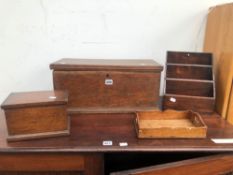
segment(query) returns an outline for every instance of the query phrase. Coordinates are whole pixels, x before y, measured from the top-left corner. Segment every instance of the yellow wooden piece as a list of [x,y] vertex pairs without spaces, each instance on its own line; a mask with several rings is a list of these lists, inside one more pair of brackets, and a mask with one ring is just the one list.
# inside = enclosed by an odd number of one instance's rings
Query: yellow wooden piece
[[226,118],[229,104],[229,99],[231,91],[232,82],[233,76],[233,54],[231,54],[223,53],[220,58],[219,61],[219,63],[216,72],[216,109],[219,114],[221,114],[222,117]]
[[[214,60],[214,71],[216,79],[216,111],[220,114],[225,118],[227,117],[229,109],[229,99],[231,91],[231,86],[233,74],[233,3],[228,3],[230,4],[225,4],[217,6],[210,8],[210,11],[208,17],[206,28],[204,47],[203,50],[206,52],[212,52]],[[228,120],[232,120],[231,117],[228,117]]]
[[219,60],[222,53],[222,52],[233,53],[233,3],[229,3],[231,4],[225,4],[210,8],[210,11],[208,17],[205,36],[204,49],[202,49],[206,52],[212,52],[214,56],[214,68],[215,72],[217,70],[216,68],[218,65]]
[[135,121],[135,126],[138,138],[204,138],[206,137],[207,127],[201,117],[200,114],[190,111],[180,111],[170,110],[167,110],[163,111],[137,112],[137,117]]
[[229,101],[228,109],[227,116],[228,121],[232,124],[233,124],[233,81],[232,79],[231,93]]

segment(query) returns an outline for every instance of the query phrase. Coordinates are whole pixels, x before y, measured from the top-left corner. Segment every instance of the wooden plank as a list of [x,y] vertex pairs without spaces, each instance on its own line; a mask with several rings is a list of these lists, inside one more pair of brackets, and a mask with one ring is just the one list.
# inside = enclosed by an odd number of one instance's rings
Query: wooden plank
[[38,171],[68,171],[66,170],[73,171],[84,171],[85,166],[85,162],[84,161],[85,157],[84,155],[76,154],[59,154],[53,153],[49,154],[45,153],[35,154],[30,153],[18,154],[13,154],[10,153],[6,154],[0,154],[0,171],[29,171],[33,172]]
[[215,74],[217,69],[220,57],[222,52],[225,52],[232,53],[233,51],[233,3],[221,5],[211,8],[208,17],[206,28],[204,46],[203,50],[206,52],[212,52],[214,57],[214,66]]
[[201,65],[212,65],[212,55],[211,53],[195,52],[188,52],[168,51],[167,54],[167,63],[174,63],[189,64],[194,65],[192,64]]
[[[216,109],[219,114],[223,117],[226,118],[227,114],[229,100],[232,83],[233,75],[233,52],[232,54],[226,53],[222,53],[221,57],[219,59],[219,63],[217,67],[216,74]],[[233,120],[233,119],[228,118],[230,119],[228,120]]]
[[166,77],[169,78],[178,78],[191,79],[208,80],[213,80],[212,69],[212,67],[194,66],[188,66],[184,64],[182,65],[176,65],[172,64],[172,65],[167,64],[167,68]]
[[13,172],[11,171],[3,171],[5,172],[0,172],[1,175],[83,175],[83,173],[82,172],[74,171],[53,171],[51,172],[52,171],[45,172],[47,171],[42,172],[36,171],[38,172],[28,172],[22,171],[24,172],[20,171]]
[[119,71],[136,72],[140,71],[147,72],[161,72],[163,68],[163,67],[153,60],[151,59],[133,59],[129,60],[125,59],[120,59],[114,60],[110,59],[106,60],[102,59],[75,59],[66,58],[59,60],[51,64],[50,65],[50,69],[57,70],[66,70],[71,71],[69,70],[75,71],[73,70],[80,71],[91,71],[89,70],[95,71],[99,70],[100,71],[104,71],[102,70],[109,71]]
[[[221,5],[211,8],[208,17],[205,36],[204,46],[203,50],[208,52],[212,52],[214,56],[214,71],[216,78],[216,108],[217,112],[221,114],[225,118],[227,114],[227,106],[229,106],[228,101],[229,103],[230,88],[233,75],[233,55],[233,15],[233,3],[228,3],[230,4],[225,4]],[[227,120],[232,121],[229,116]]]
[[231,92],[229,102],[227,115],[227,119],[232,125],[233,123],[233,79],[232,81]]
[[[214,88],[213,82],[205,81],[190,81],[178,79],[166,79],[166,94],[171,94],[182,95],[193,96],[210,97],[214,97],[213,87]],[[190,108],[191,110],[191,105]]]
[[197,96],[181,95],[171,94],[167,94],[164,96],[163,105],[164,109],[170,109],[183,110],[187,110],[187,109],[199,112],[204,112],[204,113],[208,112],[211,113],[214,111],[215,99],[212,97],[203,97]]

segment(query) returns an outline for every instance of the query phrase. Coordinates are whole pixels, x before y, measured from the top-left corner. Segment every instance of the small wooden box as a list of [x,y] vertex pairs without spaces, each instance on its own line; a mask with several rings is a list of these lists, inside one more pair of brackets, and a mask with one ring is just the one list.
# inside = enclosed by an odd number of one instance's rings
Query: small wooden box
[[53,81],[55,90],[68,90],[69,94],[69,101],[68,106],[72,107],[124,107],[128,108],[133,107],[155,107],[159,100],[160,78],[162,67],[153,60],[121,60],[77,59],[63,59],[49,65],[52,70],[53,68]]
[[198,113],[190,111],[181,111],[167,110],[163,112],[162,111],[144,112],[138,112],[137,115],[135,125],[136,131],[139,138],[205,138],[206,136],[207,131],[207,127],[204,123],[201,117]]
[[60,91],[42,91],[38,92],[31,92],[15,93],[11,93],[3,103],[1,106],[5,113],[6,121],[8,132],[8,141],[25,140],[31,139],[48,137],[65,135],[69,135],[69,120],[66,113],[66,108],[68,100],[68,96],[66,92]]
[[213,72],[212,59],[212,54],[208,53],[201,53],[179,52],[168,52],[167,55],[166,73],[166,77],[165,82],[166,82],[165,95],[163,101],[163,108],[166,109],[187,110],[191,110],[201,112],[213,112],[215,105],[215,85]]

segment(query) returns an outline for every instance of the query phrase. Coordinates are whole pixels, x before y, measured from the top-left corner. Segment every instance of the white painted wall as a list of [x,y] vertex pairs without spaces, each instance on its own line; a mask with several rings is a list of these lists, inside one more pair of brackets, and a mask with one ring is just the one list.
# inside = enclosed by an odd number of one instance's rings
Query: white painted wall
[[82,58],[131,59],[136,58],[145,59],[151,58],[164,65],[167,50],[200,51],[202,47],[204,30],[208,8],[217,4],[231,2],[230,0],[0,0],[0,103],[10,92],[17,91],[22,91],[43,90],[52,89],[52,73],[49,69],[49,64],[54,61],[64,57]]

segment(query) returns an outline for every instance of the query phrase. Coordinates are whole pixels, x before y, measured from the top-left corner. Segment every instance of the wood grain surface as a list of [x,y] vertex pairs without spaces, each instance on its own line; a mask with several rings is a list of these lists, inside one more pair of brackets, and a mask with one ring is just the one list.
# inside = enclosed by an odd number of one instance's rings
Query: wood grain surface
[[[52,171],[64,171],[68,170],[73,171],[82,171],[84,170],[85,162],[85,156],[83,155],[67,154],[60,154],[60,155],[52,153],[53,154],[47,154],[43,153],[37,154],[32,154],[30,153],[18,155],[12,154],[8,153],[10,154],[1,154],[0,157],[0,171]],[[10,162],[14,162],[14,166],[11,165]]]
[[184,52],[168,51],[167,54],[166,73],[165,80],[166,84],[165,91],[165,95],[163,101],[163,109],[189,110],[200,112],[213,112],[215,107],[215,79],[213,74],[212,65],[212,54],[208,53],[194,52]]
[[51,64],[50,63],[50,68],[54,70],[70,70],[75,71],[73,70],[84,71],[90,71],[90,70],[94,71],[98,70],[99,71],[105,71],[103,70],[112,71],[127,71],[127,72],[131,71],[136,72],[134,71],[153,72],[161,72],[163,68],[158,63],[151,59],[137,59],[139,60],[131,59],[130,60],[124,59],[120,59],[114,60],[110,59],[106,60],[102,59],[78,59],[66,58],[57,61]]
[[[159,100],[160,78],[160,73],[148,72],[150,73],[136,72],[125,72],[103,71],[54,71],[53,76],[54,88],[57,90],[67,90],[69,93],[69,99],[68,106],[71,107],[155,107]],[[106,85],[105,80],[111,80],[113,85]]]
[[207,80],[213,80],[212,69],[212,67],[210,66],[194,66],[182,64],[169,64],[168,62],[167,66],[167,70],[166,75],[167,78],[175,78],[190,79]]
[[68,96],[67,92],[63,91],[35,91],[33,92],[23,92],[11,93],[2,104],[1,107],[1,108],[6,109],[12,108],[29,107],[41,106],[56,105],[62,105],[67,104],[68,100]]
[[141,138],[205,138],[206,136],[207,128],[203,121],[201,116],[199,113],[195,113],[191,111],[180,111],[180,112],[173,110],[168,110],[161,112],[162,111],[141,112],[137,112],[137,116],[136,118],[135,125],[138,137]]
[[[217,67],[216,68],[216,95],[217,93],[216,100],[216,110],[222,117],[227,118],[229,107],[228,107],[231,96],[231,91],[233,76],[233,53],[229,54],[230,53],[222,53],[220,58],[219,59],[219,63]],[[229,121],[233,119],[228,118],[229,120]]]
[[13,109],[9,109],[5,111],[7,125],[8,127],[8,131],[9,135],[31,134],[45,132],[59,131],[66,130],[68,125],[68,118],[66,114],[66,106],[62,105],[61,105],[56,106],[41,107],[33,108],[27,108]]
[[229,99],[230,97],[229,101],[227,115],[227,119],[232,125],[233,123],[233,81],[232,79],[231,93]]
[[14,172],[10,171],[1,171],[1,173],[0,171],[1,175],[83,175],[83,173],[82,172],[74,171],[45,171],[41,172],[37,171],[38,172],[30,172],[18,171]]
[[[200,112],[209,113],[213,113],[215,106],[215,99],[214,101],[213,97],[205,97],[195,96],[181,95],[171,94],[167,94],[164,96],[164,100],[163,105],[164,109],[170,109],[183,110],[187,110],[187,109]],[[175,103],[171,101],[171,97],[173,100],[175,97],[176,102]]]
[[233,3],[227,3],[229,4],[225,4],[216,6],[210,8],[207,21],[205,35],[204,46],[203,51],[208,52],[212,52],[214,57],[214,67],[215,73],[216,73],[218,65],[222,64],[221,63],[220,59],[223,52],[228,53],[233,53],[233,41],[232,43],[233,37]]
[[206,97],[210,97],[214,98],[214,87],[213,82],[207,81],[190,81],[182,79],[168,79],[167,77],[166,82],[166,93],[169,94],[185,95],[194,96]]
[[221,114],[225,118],[227,117],[230,122],[233,122],[232,114],[227,114],[227,110],[228,111],[233,109],[227,109],[230,104],[230,99],[233,93],[230,92],[233,75],[233,61],[232,63],[233,47],[233,3],[227,3],[229,4],[224,4],[216,6],[210,8],[207,21],[206,28],[204,46],[203,50],[205,51],[212,52],[214,56],[214,70],[216,77],[216,108],[217,112]]
[[8,133],[8,141],[22,140],[29,139],[34,139],[42,137],[47,137],[65,135],[69,135],[69,118],[66,112],[68,100],[68,95],[66,91],[34,91],[36,92],[31,92],[13,93],[9,95],[2,105],[6,117],[6,121]]
[[102,154],[98,154],[92,153],[93,154],[83,153],[42,153],[6,153],[4,154],[0,154],[0,174],[9,175],[16,175],[14,174],[24,175],[71,175],[75,174],[80,175],[104,175],[104,160]]
[[201,53],[195,52],[186,52],[172,51],[168,51],[167,54],[167,63],[174,63],[183,64],[200,65],[212,65],[212,55],[211,53],[207,53],[199,52]]
[[[204,121],[208,127],[207,138],[205,139],[138,139],[135,131],[134,124],[135,115],[131,113],[119,114],[120,113],[110,114],[95,114],[79,113],[71,115],[71,132],[70,136],[55,138],[51,138],[29,141],[22,141],[7,143],[6,139],[7,133],[5,122],[5,118],[3,113],[1,110],[0,117],[0,153],[15,152],[15,153],[26,152],[80,152],[78,153],[87,152],[131,152],[135,151],[144,152],[185,152],[189,151],[194,152],[194,151],[207,152],[220,152],[233,151],[233,144],[216,144],[210,140],[213,138],[232,138],[233,134],[233,126],[229,124],[218,115],[217,114],[203,115]],[[113,140],[113,146],[106,147],[101,144],[105,140]],[[120,147],[118,142],[128,142],[128,147]]]

